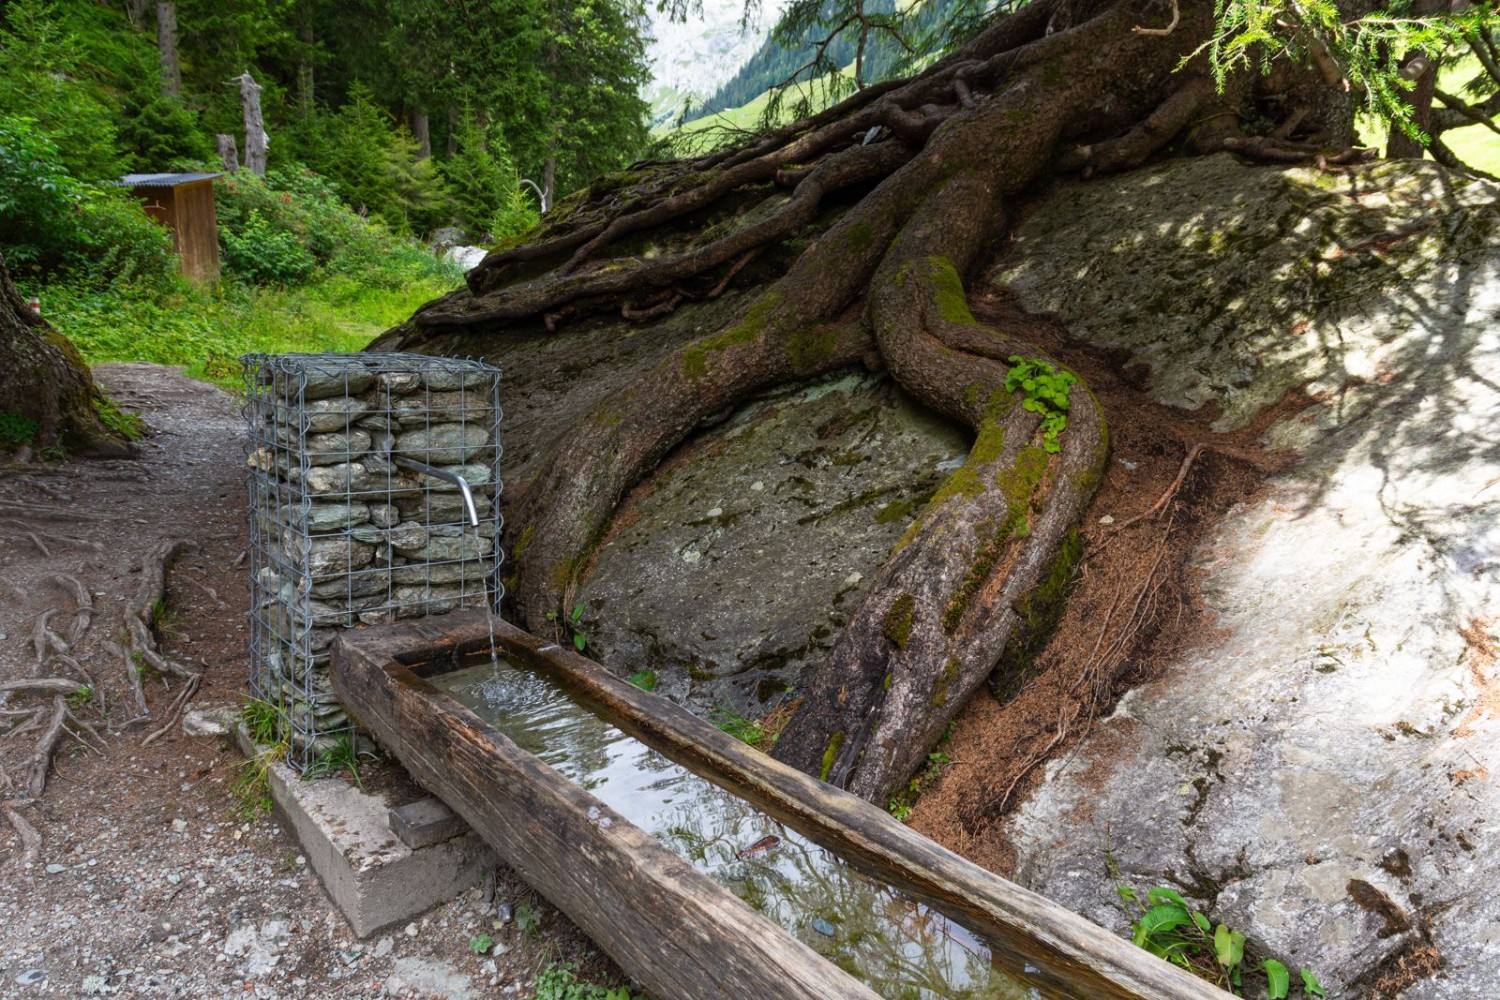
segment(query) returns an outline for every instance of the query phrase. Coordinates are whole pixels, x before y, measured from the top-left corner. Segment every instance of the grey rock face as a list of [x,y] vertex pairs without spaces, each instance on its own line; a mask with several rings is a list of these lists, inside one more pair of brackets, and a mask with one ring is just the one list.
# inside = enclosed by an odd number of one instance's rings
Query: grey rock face
[[952,426],[910,403],[887,382],[851,374],[754,404],[692,444],[689,461],[664,465],[619,515],[620,528],[599,548],[593,570],[579,590],[590,653],[621,672],[649,669],[658,674],[658,691],[706,710],[723,705],[748,716],[762,715],[822,659],[915,512],[968,450],[968,440]]
[[1496,675],[1469,639],[1494,632],[1500,600],[1500,292],[1500,186],[1453,178],[1430,163],[1385,164],[1344,175],[1246,169],[1210,159],[1080,188],[1036,213],[1022,229],[1019,255],[997,275],[1031,307],[1059,310],[1076,335],[1129,348],[1150,365],[1153,391],[1175,405],[1219,404],[1221,426],[1241,426],[1286,391],[1309,381],[1323,404],[1270,430],[1269,442],[1299,448],[1300,458],[1263,499],[1233,513],[1195,556],[1213,629],[1157,679],[1130,693],[1076,754],[1050,764],[1044,784],[1011,823],[1020,881],[1108,925],[1125,928],[1104,854],[1138,887],[1172,883],[1278,956],[1311,968],[1336,989],[1371,976],[1430,930],[1445,967],[1402,995],[1411,999],[1491,996],[1500,952],[1500,810],[1500,724],[1479,699]]

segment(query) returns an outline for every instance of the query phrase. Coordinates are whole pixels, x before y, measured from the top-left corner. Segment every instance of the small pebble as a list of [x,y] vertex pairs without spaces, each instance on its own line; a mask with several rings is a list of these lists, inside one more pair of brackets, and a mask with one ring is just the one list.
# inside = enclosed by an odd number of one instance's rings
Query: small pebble
[[188,823],[184,820],[180,818],[176,818],[171,821],[171,827],[173,832],[180,833],[186,832],[188,828]]
[[405,935],[412,938],[416,937],[418,933],[418,929],[416,923],[409,923],[404,930]]
[[833,937],[836,932],[835,926],[830,922],[822,918],[816,918],[812,923],[812,929],[816,932],[827,937]]
[[760,492],[764,490],[765,486],[763,481],[754,481],[750,487],[751,491]]
[[394,943],[392,937],[386,936],[381,938],[374,947],[372,954],[377,958],[382,958],[391,953],[394,947]]
[[60,863],[54,863],[47,864],[45,870],[47,874],[58,874],[66,871],[66,866]]
[[1099,523],[1103,525],[1108,525],[1114,523],[1115,520],[1112,515],[1105,515],[1099,518]]
[[508,924],[514,917],[514,904],[507,902],[500,904],[497,910],[497,917],[502,924]]
[[1120,458],[1118,460],[1119,464],[1125,468],[1125,469],[1133,471],[1138,467],[1137,463],[1128,459]]
[[23,986],[28,986],[40,984],[47,978],[47,974],[43,970],[33,969],[22,973],[15,978],[16,983]]

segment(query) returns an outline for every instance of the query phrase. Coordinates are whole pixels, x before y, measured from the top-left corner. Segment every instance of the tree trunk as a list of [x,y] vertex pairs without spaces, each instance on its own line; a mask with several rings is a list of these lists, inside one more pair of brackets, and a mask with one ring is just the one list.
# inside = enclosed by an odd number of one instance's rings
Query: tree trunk
[[[75,454],[103,457],[127,457],[135,452],[126,440],[102,423],[95,406],[100,397],[86,365],[71,343],[30,309],[12,282],[4,261],[0,258],[0,417],[13,424],[32,425],[29,444],[37,449],[60,445]],[[19,427],[13,437],[21,437],[24,431]]]
[[224,172],[231,174],[239,170],[238,152],[234,136],[219,133],[216,137],[217,141],[217,150]]
[[539,630],[564,611],[568,592],[625,493],[695,429],[762,390],[855,364],[885,369],[907,393],[975,432],[969,459],[934,496],[869,588],[775,748],[778,757],[882,804],[922,762],[945,726],[1037,615],[1032,603],[1059,589],[1078,557],[1075,527],[1101,476],[1108,450],[1102,414],[1081,382],[1050,403],[1010,378],[1013,368],[1061,367],[1028,339],[1024,322],[996,330],[975,321],[964,287],[1013,217],[1022,194],[1055,177],[1135,169],[1155,157],[1224,150],[1277,162],[1346,159],[1353,110],[1318,70],[1277,62],[1273,74],[1236,74],[1218,89],[1200,48],[1215,22],[1212,0],[1034,0],[911,80],[874,85],[807,119],[696,160],[646,164],[603,180],[549,215],[531,241],[493,253],[467,276],[467,287],[426,306],[379,344],[383,350],[451,346],[460,333],[532,337],[602,310],[643,322],[737,284],[745,303],[732,321],[685,344],[580,420],[546,460],[506,519],[518,566],[512,597],[520,620]]
[[238,78],[241,92],[245,130],[245,165],[252,173],[262,176],[266,173],[268,138],[264,128],[260,102],[261,88],[247,70]]
[[312,8],[309,4],[304,3],[300,10],[297,30],[299,43],[297,65],[297,80],[299,109],[304,117],[310,116],[315,106],[314,72],[315,39]]
[[158,49],[163,91],[168,96],[176,97],[181,95],[182,87],[180,58],[177,41],[177,30],[175,4],[169,0],[161,0],[156,6]]
[[540,212],[545,215],[551,209],[555,196],[556,172],[557,160],[555,155],[549,155],[544,162],[544,168]]
[[415,109],[410,113],[411,130],[418,143],[418,159],[425,159],[431,157],[431,148],[430,125],[428,114],[425,110]]
[[[1402,99],[1411,109],[1412,124],[1424,133],[1428,131],[1437,79],[1437,60],[1428,52],[1416,52],[1408,55],[1401,65],[1401,77],[1415,82],[1414,89],[1404,94]],[[1426,151],[1425,143],[1394,127],[1389,137],[1386,154],[1387,158],[1422,158]],[[1415,16],[1430,16],[1448,8],[1450,0],[1417,0],[1413,10]]]

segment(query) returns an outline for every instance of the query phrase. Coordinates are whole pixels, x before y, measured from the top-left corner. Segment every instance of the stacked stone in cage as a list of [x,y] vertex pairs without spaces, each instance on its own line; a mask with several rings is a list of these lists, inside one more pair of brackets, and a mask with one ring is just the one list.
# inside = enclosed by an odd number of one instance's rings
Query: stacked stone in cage
[[[333,640],[340,629],[499,603],[499,371],[481,363],[405,355],[247,355],[252,574],[252,687],[256,696],[278,707],[288,726],[292,761],[305,769],[349,732],[349,720],[332,692],[327,670]],[[412,460],[461,477],[469,484],[479,527],[473,526],[458,485],[400,464],[397,459]]]

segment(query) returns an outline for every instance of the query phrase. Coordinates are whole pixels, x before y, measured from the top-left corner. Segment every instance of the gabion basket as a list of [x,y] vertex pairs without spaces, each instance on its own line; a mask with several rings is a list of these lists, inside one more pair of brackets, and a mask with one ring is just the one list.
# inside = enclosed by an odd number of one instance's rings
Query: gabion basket
[[333,694],[327,670],[337,630],[474,607],[500,608],[500,370],[476,361],[398,354],[254,354],[241,357],[246,383],[251,596],[251,694],[277,710],[290,764],[306,775],[354,734],[351,722]]

